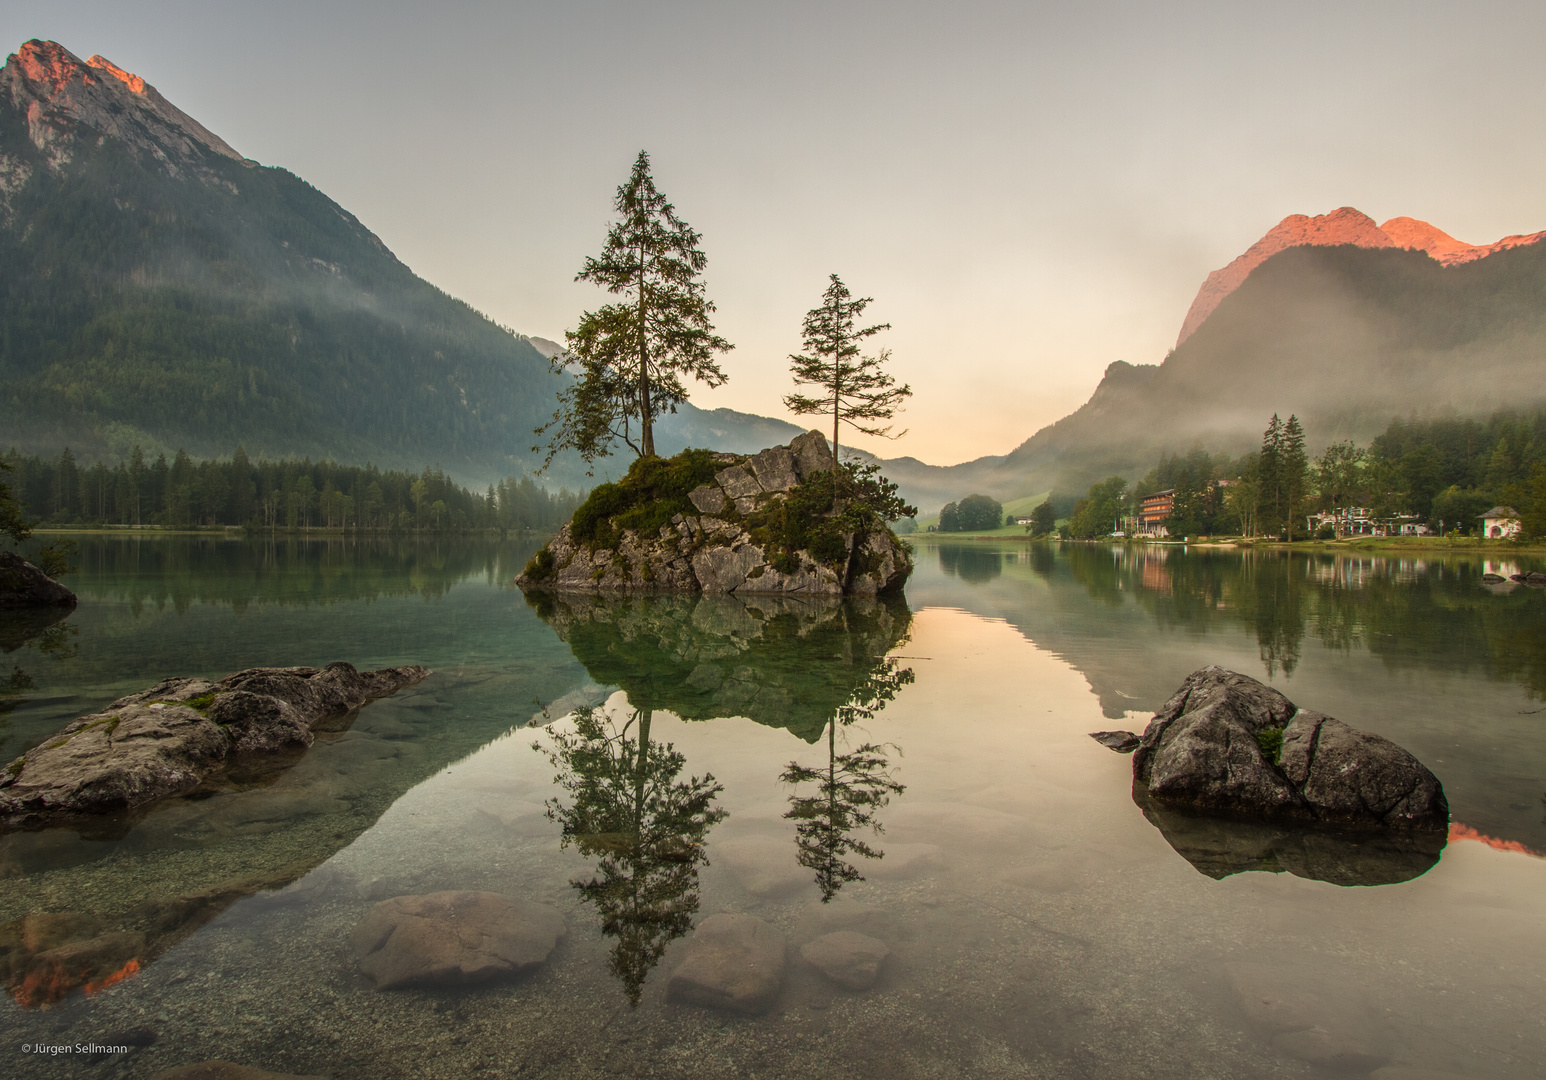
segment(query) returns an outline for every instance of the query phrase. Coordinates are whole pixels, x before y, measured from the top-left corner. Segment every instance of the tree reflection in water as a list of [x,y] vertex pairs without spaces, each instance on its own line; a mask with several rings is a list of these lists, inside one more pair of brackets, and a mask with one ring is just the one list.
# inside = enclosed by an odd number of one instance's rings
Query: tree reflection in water
[[782,782],[797,787],[815,782],[815,794],[790,796],[791,807],[783,817],[795,821],[799,864],[812,870],[824,904],[844,885],[864,878],[849,858],[881,859],[885,855],[856,834],[866,829],[878,835],[884,830],[876,815],[892,796],[901,794],[906,788],[890,778],[887,744],[866,743],[840,755],[837,751],[837,729],[871,718],[915,679],[911,668],[899,668],[890,659],[867,673],[849,701],[837,709],[827,722],[828,759],[825,767],[808,767],[792,761],[780,776]]
[[714,801],[723,788],[711,774],[678,781],[686,758],[671,745],[653,746],[650,739],[651,709],[636,709],[622,722],[601,708],[584,708],[572,715],[573,730],[548,729],[549,746],[535,741],[533,748],[547,755],[558,771],[555,781],[569,797],[548,800],[548,816],[562,826],[562,843],[597,861],[590,879],[572,882],[584,901],[594,904],[601,916],[603,934],[617,939],[609,966],[622,983],[631,1006],[637,1006],[649,971],[657,964],[670,942],[688,932],[699,906],[698,868],[706,863],[704,840],[709,830],[727,815]]
[[[8,653],[29,646],[42,655],[68,660],[76,655],[78,627],[71,623],[62,622],[74,609],[49,608],[5,613],[0,618],[0,652]],[[20,665],[13,665],[9,675],[0,674],[0,751],[9,740],[10,714],[26,700],[21,696],[38,688],[34,680]]]

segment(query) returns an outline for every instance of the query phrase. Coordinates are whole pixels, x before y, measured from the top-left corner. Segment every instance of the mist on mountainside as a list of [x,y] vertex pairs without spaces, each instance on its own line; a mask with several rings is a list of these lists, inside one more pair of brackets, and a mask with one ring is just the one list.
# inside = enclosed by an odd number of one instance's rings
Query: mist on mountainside
[[1006,500],[1040,490],[1077,494],[1107,476],[1142,477],[1163,454],[1199,449],[1236,456],[1257,446],[1267,416],[1298,414],[1312,453],[1337,440],[1367,443],[1398,417],[1485,416],[1500,408],[1534,409],[1546,402],[1541,362],[1546,356],[1546,244],[1500,250],[1481,259],[1447,267],[1420,251],[1347,245],[1290,247],[1263,261],[1161,365],[1112,364],[1091,398],[1082,408],[1040,431],[1003,458],[966,463],[950,471],[887,466],[888,473],[926,507],[978,490]]

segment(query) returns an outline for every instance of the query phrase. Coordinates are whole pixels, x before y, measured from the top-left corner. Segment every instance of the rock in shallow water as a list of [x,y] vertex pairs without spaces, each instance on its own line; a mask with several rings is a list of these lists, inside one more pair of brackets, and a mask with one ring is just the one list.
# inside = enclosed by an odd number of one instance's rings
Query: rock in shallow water
[[1351,829],[1448,830],[1449,808],[1438,779],[1406,750],[1382,737],[1359,731],[1325,715],[1298,708],[1279,692],[1251,678],[1213,666],[1194,672],[1148,724],[1134,758],[1134,780],[1156,804],[1269,820],[1298,821]]
[[196,787],[233,757],[309,748],[317,724],[422,680],[430,671],[416,665],[361,673],[345,662],[321,668],[251,668],[216,681],[184,677],[168,679],[146,690],[115,701],[100,713],[81,717],[10,764],[0,776],[0,829],[49,824],[82,816],[128,810]]
[[668,1001],[753,1014],[764,1012],[772,1005],[783,982],[786,946],[781,930],[751,915],[720,913],[703,920],[689,943],[682,963],[673,974],[667,988]]
[[836,984],[852,990],[866,990],[873,986],[878,979],[881,966],[890,954],[890,949],[878,939],[852,931],[838,931],[815,939],[801,947],[802,958]]
[[418,985],[463,985],[519,973],[544,962],[567,930],[562,916],[552,907],[488,892],[474,891],[448,891],[419,896],[401,896],[381,902],[371,909],[349,937],[361,970],[381,989]]
[[1138,735],[1132,732],[1123,730],[1103,731],[1090,733],[1090,737],[1107,748],[1123,754],[1130,753],[1137,749],[1141,741]]

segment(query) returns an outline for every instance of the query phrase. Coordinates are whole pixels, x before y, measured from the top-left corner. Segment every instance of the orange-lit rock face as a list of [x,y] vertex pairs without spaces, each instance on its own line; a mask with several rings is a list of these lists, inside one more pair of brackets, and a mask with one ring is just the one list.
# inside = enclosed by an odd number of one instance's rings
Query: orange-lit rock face
[[1480,259],[1501,250],[1534,243],[1546,238],[1546,232],[1511,236],[1488,245],[1471,245],[1452,237],[1427,222],[1407,217],[1395,217],[1380,225],[1354,208],[1344,207],[1328,214],[1312,217],[1293,215],[1286,217],[1241,256],[1208,276],[1189,309],[1177,340],[1178,347],[1206,320],[1224,298],[1234,291],[1256,267],[1278,252],[1294,246],[1351,244],[1371,248],[1393,247],[1424,251],[1446,267]]
[[56,42],[33,40],[24,44],[13,57],[28,81],[47,86],[57,95],[74,79],[80,79],[89,83],[95,83],[80,61]]
[[1476,260],[1506,249],[1535,243],[1546,237],[1546,232],[1522,235],[1513,235],[1487,245],[1471,245],[1450,236],[1429,223],[1408,217],[1396,217],[1379,226],[1397,247],[1424,251],[1446,267]]
[[1355,244],[1366,247],[1388,247],[1393,245],[1372,219],[1351,207],[1343,207],[1329,214],[1312,217],[1297,214],[1288,216],[1230,264],[1209,274],[1188,311],[1177,341],[1178,346],[1194,332],[1229,294],[1235,290],[1257,266],[1278,252],[1294,246]]
[[133,93],[143,95],[147,85],[141,77],[125,71],[103,57],[99,55],[94,55],[86,62],[89,66],[102,70],[123,82]]
[[8,120],[5,109],[21,115],[28,138],[43,157],[37,164],[56,174],[69,166],[74,157],[76,139],[105,137],[124,143],[133,153],[146,155],[173,176],[185,175],[185,170],[212,183],[223,183],[208,166],[212,155],[243,161],[239,153],[160,95],[151,84],[98,55],[84,62],[56,42],[33,40],[23,45],[0,70],[0,124]]

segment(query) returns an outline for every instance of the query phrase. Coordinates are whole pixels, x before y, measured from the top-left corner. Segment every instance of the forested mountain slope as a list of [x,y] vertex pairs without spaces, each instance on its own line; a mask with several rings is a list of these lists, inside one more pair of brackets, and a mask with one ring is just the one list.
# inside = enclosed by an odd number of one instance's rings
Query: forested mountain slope
[[[195,457],[227,456],[240,443],[253,458],[297,455],[415,469],[438,463],[456,477],[478,483],[536,468],[532,431],[550,416],[560,383],[540,349],[414,275],[367,227],[329,198],[291,173],[246,159],[139,79],[97,56],[83,62],[55,43],[32,41],[10,57],[0,75],[0,445],[52,455],[68,444],[82,462],[123,459],[136,443],[151,453],[184,448]],[[664,440],[754,450],[789,438],[798,428],[763,418],[690,409],[664,425]],[[585,483],[577,461],[565,458],[553,470],[553,482]]]

